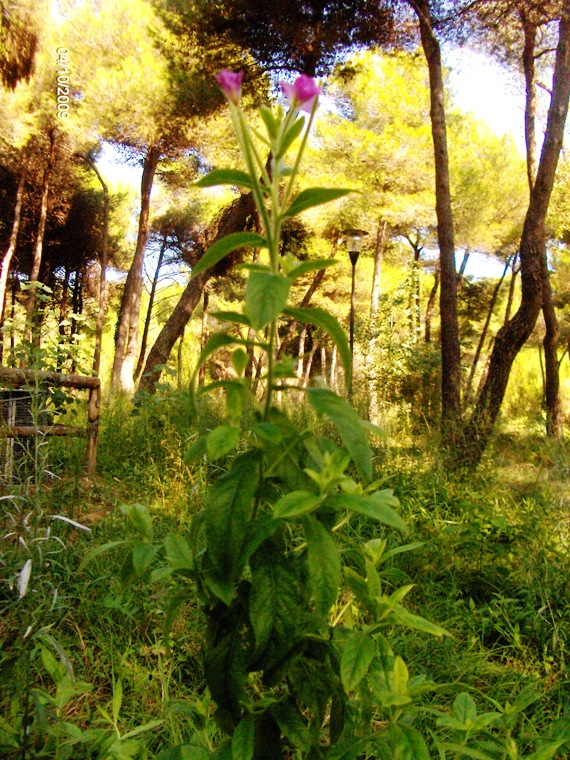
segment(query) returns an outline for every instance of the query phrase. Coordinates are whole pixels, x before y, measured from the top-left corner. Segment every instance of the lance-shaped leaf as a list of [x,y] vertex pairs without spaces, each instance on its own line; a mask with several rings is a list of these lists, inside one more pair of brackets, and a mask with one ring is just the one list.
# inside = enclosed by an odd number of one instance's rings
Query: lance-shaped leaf
[[250,232],[240,232],[230,234],[213,243],[192,269],[192,278],[212,267],[231,252],[240,248],[252,247],[256,248],[266,246],[265,238],[256,233]]
[[207,174],[193,184],[197,187],[210,187],[222,185],[229,185],[249,188],[250,190],[253,186],[253,182],[250,175],[240,170],[230,169],[216,169]]
[[282,216],[285,218],[295,216],[306,210],[332,201],[340,198],[353,191],[351,189],[331,188],[307,188],[299,193],[294,199],[289,207]]
[[376,646],[374,641],[371,636],[362,631],[352,630],[343,646],[341,661],[341,680],[347,693],[357,686],[368,671],[370,665],[376,653]]
[[330,390],[321,388],[309,388],[306,393],[310,404],[317,413],[329,417],[335,425],[343,442],[362,478],[369,482],[372,478],[372,456],[365,431],[361,425],[360,420],[356,412],[345,399],[338,396]]
[[231,311],[211,311],[210,315],[218,320],[246,326],[251,326],[251,322],[247,316],[239,312]]
[[345,381],[349,386],[352,369],[352,359],[349,344],[344,331],[335,317],[325,310],[318,308],[288,308],[284,309],[284,314],[302,323],[306,323],[311,324],[324,330],[330,337],[337,347],[339,357],[343,367],[345,375]]
[[205,510],[205,518],[208,558],[211,564],[211,576],[209,586],[223,602],[229,604],[233,594],[233,585],[241,570],[242,546],[246,537],[248,524],[252,509],[252,502],[258,483],[258,454],[249,452],[238,457],[235,461],[231,471],[216,480],[210,489]]
[[298,138],[302,131],[305,122],[304,117],[300,117],[295,121],[282,138],[276,158],[278,160],[283,157],[294,141]]
[[383,497],[383,491],[373,495],[359,494],[334,494],[329,496],[324,504],[336,510],[345,509],[361,514],[365,515],[397,529],[404,533],[408,533],[408,528],[400,516],[391,505],[390,501]]
[[308,548],[308,565],[310,582],[314,601],[317,613],[322,616],[327,615],[338,594],[341,577],[341,563],[338,548],[334,539],[327,529],[314,517],[308,516],[303,519],[303,526]]
[[274,518],[287,518],[292,519],[310,513],[319,505],[321,500],[319,496],[309,492],[301,490],[297,490],[284,495],[276,503],[274,509]]
[[245,309],[255,330],[259,330],[272,321],[282,312],[286,304],[292,281],[287,277],[262,271],[252,271],[249,276],[246,288],[246,304]]
[[301,262],[288,271],[287,273],[293,280],[308,273],[314,271],[318,271],[336,265],[338,262],[334,259],[315,259]]

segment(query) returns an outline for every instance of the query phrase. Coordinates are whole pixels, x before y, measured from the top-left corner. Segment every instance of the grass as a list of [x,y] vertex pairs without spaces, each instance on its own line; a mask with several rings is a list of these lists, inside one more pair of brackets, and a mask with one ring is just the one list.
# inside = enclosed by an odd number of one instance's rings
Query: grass
[[[155,514],[157,529],[162,535],[187,524],[190,515],[201,508],[206,477],[205,466],[186,464],[185,453],[198,433],[214,428],[218,420],[217,408],[204,408],[193,418],[185,394],[173,394],[166,399],[149,401],[133,413],[131,405],[118,401],[107,408],[102,421],[98,477],[88,480],[83,474],[83,441],[50,441],[49,468],[57,476],[40,489],[29,481],[4,493],[4,519],[0,536],[1,583],[0,588],[0,756],[4,758],[154,758],[180,743],[194,741],[193,758],[207,758],[218,739],[210,701],[203,684],[200,645],[203,618],[193,601],[185,602],[168,637],[163,631],[167,608],[167,587],[139,582],[123,587],[119,580],[124,554],[120,549],[99,556],[79,570],[88,550],[129,536],[119,507],[126,503],[142,502]],[[394,556],[385,567],[385,584],[415,583],[410,598],[413,611],[447,628],[453,636],[441,640],[413,632],[395,631],[391,643],[414,675],[424,674],[442,686],[425,701],[424,721],[433,729],[432,706],[448,712],[457,694],[468,689],[482,711],[524,699],[514,729],[523,750],[538,735],[555,734],[570,714],[570,453],[568,443],[551,444],[538,435],[505,430],[497,436],[479,472],[454,480],[440,467],[430,442],[403,430],[382,441],[375,457],[377,473],[399,496],[402,513],[412,531],[406,541],[421,541],[421,548]],[[27,558],[32,558],[32,572],[26,595],[18,599],[18,578]],[[90,534],[60,520],[51,520],[57,514],[89,527]]]

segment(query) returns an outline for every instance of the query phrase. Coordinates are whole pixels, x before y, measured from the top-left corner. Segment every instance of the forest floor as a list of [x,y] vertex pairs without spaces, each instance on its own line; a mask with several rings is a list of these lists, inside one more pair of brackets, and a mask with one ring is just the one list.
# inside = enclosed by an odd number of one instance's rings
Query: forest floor
[[[125,541],[131,538],[120,505],[143,503],[154,517],[157,535],[187,528],[192,515],[202,507],[207,466],[185,464],[185,452],[198,433],[213,426],[207,413],[191,423],[181,396],[168,403],[151,403],[133,415],[118,404],[105,415],[100,439],[98,476],[89,479],[83,473],[83,442],[53,441],[45,451],[47,470],[57,474],[38,489],[31,481],[4,487],[0,546],[0,645],[0,757],[5,758],[194,758],[209,758],[219,739],[209,694],[204,687],[201,653],[203,619],[195,603],[185,601],[166,633],[168,584],[140,579],[122,585],[126,562]],[[375,473],[399,497],[401,514],[411,530],[405,540],[413,549],[393,555],[385,569],[386,584],[414,584],[407,607],[448,630],[452,636],[439,639],[416,631],[395,631],[390,644],[405,661],[411,674],[432,679],[439,685],[425,705],[426,731],[432,710],[448,710],[460,690],[470,693],[480,710],[510,710],[511,730],[523,757],[570,757],[570,749],[535,755],[525,751],[538,735],[555,740],[570,724],[570,443],[547,441],[537,428],[504,424],[477,471],[454,478],[439,464],[433,443],[424,433],[391,432],[375,451]],[[464,753],[448,750],[446,757],[516,757],[479,749]],[[166,749],[184,744],[195,747],[185,755]],[[30,576],[24,589],[25,562],[31,558]],[[98,555],[97,549],[115,542],[113,550]]]

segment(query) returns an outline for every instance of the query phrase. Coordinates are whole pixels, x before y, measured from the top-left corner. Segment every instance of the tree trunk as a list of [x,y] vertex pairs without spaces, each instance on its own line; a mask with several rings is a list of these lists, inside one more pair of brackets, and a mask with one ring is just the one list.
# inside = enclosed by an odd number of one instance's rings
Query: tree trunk
[[27,144],[22,153],[20,164],[20,174],[16,196],[16,200],[14,212],[14,217],[10,239],[8,247],[2,262],[2,270],[0,274],[0,326],[4,324],[4,319],[6,296],[7,281],[14,252],[16,247],[21,219],[21,214],[29,156],[29,148]]
[[378,318],[382,267],[384,254],[385,236],[387,225],[386,221],[380,220],[377,228],[371,298],[368,348],[365,365],[369,373],[373,372],[374,364],[374,354],[375,346],[378,334],[378,326],[377,324]]
[[26,305],[26,325],[24,335],[24,341],[30,341],[32,336],[34,312],[36,303],[36,286],[38,279],[42,261],[43,245],[48,207],[48,200],[51,176],[55,162],[56,150],[56,138],[55,133],[52,129],[49,134],[50,147],[46,166],[44,172],[42,186],[42,191],[38,229],[34,246],[32,270],[30,276],[31,289],[29,293]]
[[560,334],[559,326],[553,301],[549,274],[545,255],[543,260],[542,283],[542,309],[546,329],[543,341],[545,365],[545,380],[546,430],[548,436],[552,438],[561,439],[563,435],[563,426],[560,396],[559,366],[557,350]]
[[[546,331],[543,341],[545,364],[545,399],[547,419],[546,430],[549,437],[560,438],[562,434],[562,415],[559,390],[559,369],[557,351],[560,332],[553,300],[545,249],[542,277],[542,309]],[[524,33],[523,66],[525,77],[525,134],[528,182],[531,192],[534,185],[536,174],[536,139],[535,134],[536,112],[536,93],[535,52],[537,29],[536,25],[530,22],[523,9],[521,16]]]
[[503,399],[512,365],[518,353],[532,332],[543,302],[543,286],[546,249],[545,223],[563,138],[570,94],[570,0],[564,0],[559,29],[552,94],[543,146],[535,183],[533,187],[523,229],[520,248],[522,291],[521,304],[516,314],[497,334],[490,361],[488,373],[473,414],[465,428],[465,445],[460,458],[461,463],[472,466],[478,463],[490,436]]
[[[208,287],[206,285],[203,290],[203,309],[202,316],[201,335],[200,348],[202,352],[208,340],[208,319],[209,297]],[[205,363],[201,365],[199,372],[199,384],[202,385],[205,383],[206,373],[206,365]],[[253,351],[251,357],[251,363],[253,360]],[[250,339],[253,340],[254,336]]]
[[425,324],[425,330],[424,337],[425,343],[431,343],[431,321],[436,297],[439,286],[440,274],[440,267],[438,261],[434,274],[434,282],[428,298],[428,302],[426,307]]
[[[200,300],[203,288],[210,277],[218,275],[219,271],[232,266],[243,255],[243,251],[238,250],[220,262],[217,266],[202,273],[190,280],[173,312],[165,324],[149,353],[140,383],[139,390],[146,393],[154,393],[162,371],[162,366],[166,364],[175,343],[191,316],[195,307]],[[239,197],[232,205],[227,208],[218,229],[216,240],[220,239],[233,232],[242,231],[248,228],[253,220],[257,222],[255,204],[252,192]]]
[[465,406],[469,403],[472,393],[472,387],[473,381],[479,360],[486,338],[493,312],[498,296],[502,284],[510,267],[511,259],[509,259],[505,266],[501,277],[493,291],[486,318],[480,337],[472,363],[466,385],[464,400]]
[[167,243],[166,234],[163,239],[153,279],[149,296],[149,301],[141,341],[141,345],[137,364],[134,375],[134,382],[138,380],[144,364],[147,343],[155,297],[157,285],[164,258]]
[[114,390],[121,389],[131,394],[134,390],[134,366],[137,353],[141,296],[142,292],[144,255],[149,229],[150,201],[153,183],[160,155],[160,147],[153,145],[149,147],[145,157],[141,185],[141,204],[135,253],[126,281],[120,308],[111,383]]
[[430,91],[430,114],[434,147],[436,210],[441,271],[440,298],[442,376],[441,384],[442,396],[442,410],[441,429],[443,440],[453,447],[458,441],[459,426],[461,414],[461,396],[460,351],[457,310],[457,281],[450,188],[444,101],[443,77],[440,46],[433,29],[428,0],[407,0],[419,19],[421,40],[429,71]]
[[519,252],[517,251],[512,259],[511,270],[512,271],[507,302],[503,324],[506,324],[510,319],[510,315],[513,303],[515,286],[516,282],[516,278],[520,270],[516,268],[516,266],[519,256]]
[[179,391],[182,389],[182,379],[183,357],[183,352],[185,332],[185,328],[183,328],[180,337],[178,341],[177,360],[177,387]]
[[536,106],[537,100],[536,93],[535,52],[537,27],[529,21],[524,10],[521,10],[521,18],[524,34],[524,43],[522,59],[525,82],[525,112],[524,117],[527,172],[529,187],[531,191],[535,181],[537,166],[535,124],[536,122]]
[[162,369],[166,364],[174,345],[181,335],[195,308],[201,299],[203,289],[211,274],[211,269],[191,279],[172,313],[159,334],[149,353],[139,385],[139,392],[146,393],[155,393],[156,385],[160,380]]

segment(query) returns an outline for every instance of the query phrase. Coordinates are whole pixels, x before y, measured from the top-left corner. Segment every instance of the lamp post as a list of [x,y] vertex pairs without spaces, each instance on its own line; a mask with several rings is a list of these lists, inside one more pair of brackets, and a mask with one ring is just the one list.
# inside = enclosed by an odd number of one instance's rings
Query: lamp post
[[[364,238],[368,233],[362,230],[354,229],[344,230],[346,237],[346,243],[352,267],[351,302],[350,315],[350,348],[352,363],[354,358],[354,325],[355,303],[355,274],[356,266],[362,247]],[[352,396],[352,373],[348,391],[349,398]]]

